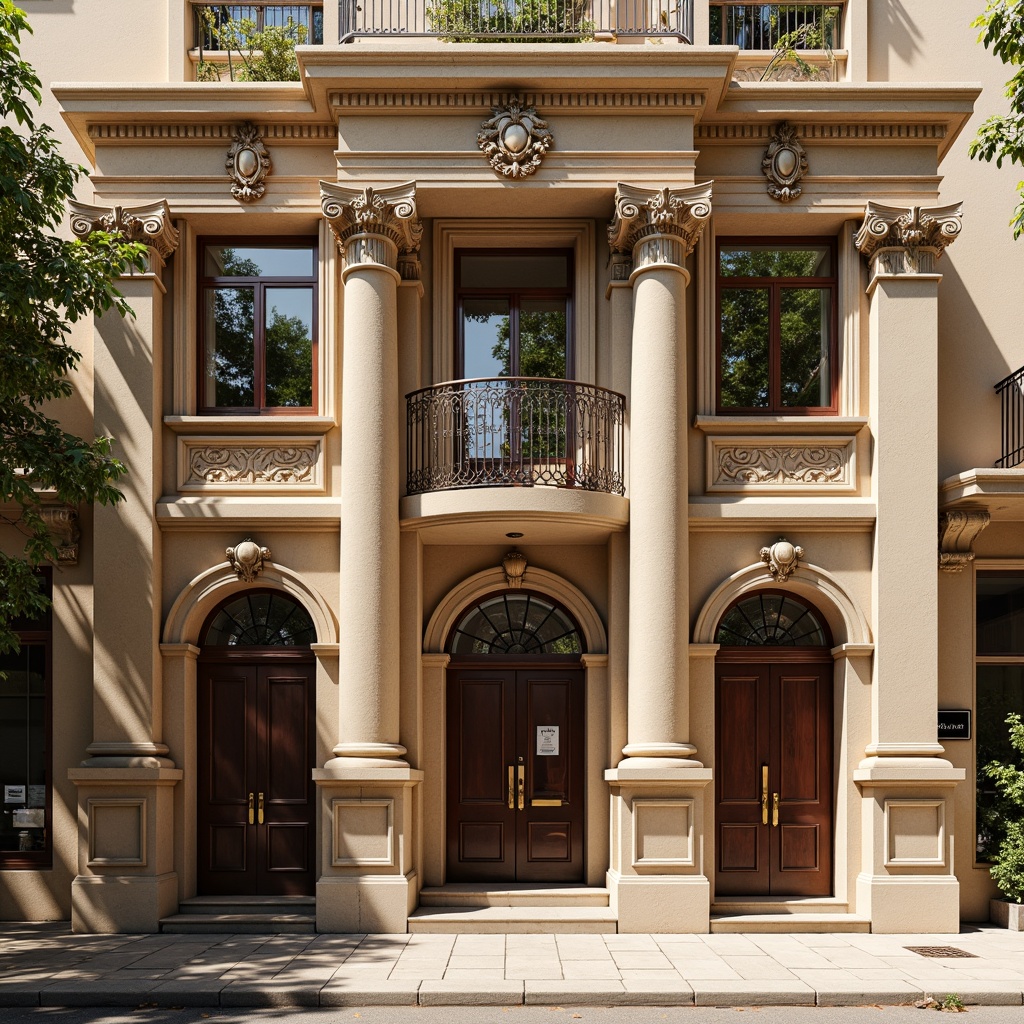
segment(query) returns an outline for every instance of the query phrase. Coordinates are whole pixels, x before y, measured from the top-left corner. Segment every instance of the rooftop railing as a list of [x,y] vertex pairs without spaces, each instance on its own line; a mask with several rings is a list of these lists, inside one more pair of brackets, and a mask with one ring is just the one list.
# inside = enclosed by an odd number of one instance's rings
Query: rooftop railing
[[733,0],[712,0],[709,7],[709,40],[711,44],[737,45],[741,50],[776,50],[782,47],[794,50],[831,50],[839,48],[841,39],[843,4],[833,1],[825,3],[775,4],[740,3]]
[[340,42],[347,42],[360,37],[437,37],[454,42],[512,41],[533,42],[584,41],[603,35],[675,38],[688,43],[693,41],[693,0],[339,0]]
[[251,21],[258,31],[272,27],[286,28],[289,23],[306,28],[306,42],[312,44],[323,44],[323,3],[285,4],[256,2],[245,4],[196,4],[192,5],[194,25],[194,46],[203,50],[221,50],[221,30],[230,24]]
[[1001,401],[1002,456],[995,464],[997,468],[1010,468],[1024,464],[1024,366],[994,385]]
[[455,381],[420,389],[407,396],[407,494],[480,487],[546,485],[623,494],[624,396],[604,388],[566,380],[514,377]]

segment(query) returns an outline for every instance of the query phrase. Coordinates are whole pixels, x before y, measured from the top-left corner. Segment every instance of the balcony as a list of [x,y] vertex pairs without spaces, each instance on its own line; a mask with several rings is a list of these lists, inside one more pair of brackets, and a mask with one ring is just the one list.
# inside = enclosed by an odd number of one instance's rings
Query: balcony
[[995,464],[996,468],[1007,469],[1024,465],[1024,366],[995,385],[995,390],[1000,397],[1001,409],[1002,456]]
[[340,42],[349,42],[359,38],[438,37],[451,42],[506,41],[536,42],[585,41],[603,37],[673,38],[686,43],[693,43],[693,0],[339,0]]
[[193,18],[194,46],[203,51],[218,51],[221,47],[220,32],[231,23],[252,22],[257,32],[271,27],[286,28],[290,22],[305,29],[307,43],[314,44],[323,44],[323,3],[285,4],[256,2],[245,4],[192,4]]
[[546,378],[498,378],[449,382],[417,390],[407,397],[407,493],[411,495],[468,488],[548,486],[623,495],[624,399],[620,394],[594,385]]

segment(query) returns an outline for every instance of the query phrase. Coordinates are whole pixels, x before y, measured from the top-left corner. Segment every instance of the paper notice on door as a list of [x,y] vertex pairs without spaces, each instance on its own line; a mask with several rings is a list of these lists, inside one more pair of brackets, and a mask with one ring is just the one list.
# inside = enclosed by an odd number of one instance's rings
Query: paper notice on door
[[537,747],[536,752],[538,756],[555,756],[559,754],[559,726],[537,726]]

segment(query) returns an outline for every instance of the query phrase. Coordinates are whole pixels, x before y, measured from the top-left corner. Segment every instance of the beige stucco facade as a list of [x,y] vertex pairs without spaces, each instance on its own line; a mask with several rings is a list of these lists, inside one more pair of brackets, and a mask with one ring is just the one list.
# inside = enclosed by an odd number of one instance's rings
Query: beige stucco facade
[[[36,31],[23,47],[45,83],[44,111],[71,156],[90,167],[77,216],[85,230],[114,210],[116,227],[151,245],[151,270],[121,281],[136,318],[98,317],[71,338],[83,355],[74,395],[60,411],[73,431],[111,435],[130,472],[118,507],[78,509],[79,558],[55,571],[51,687],[52,868],[0,870],[0,920],[70,919],[76,931],[152,931],[200,891],[197,693],[206,623],[223,602],[257,588],[283,593],[307,610],[314,626],[315,923],[321,931],[404,932],[422,899],[450,883],[451,632],[473,603],[514,586],[502,561],[513,548],[526,556],[522,587],[567,611],[580,634],[585,693],[582,887],[607,891],[608,919],[619,931],[705,932],[726,914],[844,915],[877,931],[945,932],[986,917],[994,886],[975,853],[975,742],[937,739],[937,709],[975,710],[975,573],[1024,568],[1024,468],[992,469],[1001,452],[997,382],[1024,363],[1016,305],[1024,263],[1009,228],[1015,173],[968,160],[967,146],[982,118],[1001,107],[1004,69],[974,41],[974,7],[952,0],[847,0],[830,81],[752,81],[759,56],[708,42],[708,3],[696,0],[694,44],[632,38],[575,44],[454,44],[426,38],[338,43],[338,10],[324,5],[324,43],[299,50],[300,84],[194,83],[188,3],[23,2]],[[456,379],[456,254],[485,249],[571,253],[572,335],[566,377],[623,395],[623,488],[499,485],[408,490],[408,394]],[[744,596],[786,593],[821,616],[831,665],[826,895],[721,895],[716,816],[729,728],[715,720],[721,618]],[[834,408],[818,415],[734,414],[718,411],[717,239],[819,239],[835,252]],[[291,415],[201,415],[201,240],[305,236],[317,245],[314,411]],[[476,141],[482,124],[515,95],[537,110],[553,140],[529,175],[496,171]],[[224,162],[240,127],[253,124],[272,164],[257,200],[236,197]],[[797,196],[780,201],[761,166],[784,121],[807,165]],[[224,554],[249,538],[269,552],[252,579]],[[799,549],[790,565],[761,554],[782,538]]]

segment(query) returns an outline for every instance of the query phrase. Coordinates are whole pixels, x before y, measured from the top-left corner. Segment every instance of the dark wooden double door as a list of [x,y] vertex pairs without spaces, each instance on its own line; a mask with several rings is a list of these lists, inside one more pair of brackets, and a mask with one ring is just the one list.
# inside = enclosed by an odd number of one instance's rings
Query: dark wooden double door
[[314,887],[315,789],[312,779],[315,749],[315,671],[310,657],[299,659],[275,658],[266,660],[201,662],[197,690],[197,861],[198,892],[204,895],[312,895]]
[[584,866],[584,679],[583,670],[540,667],[459,668],[449,668],[447,690],[447,876],[449,881],[524,882],[582,882]]
[[833,827],[832,713],[833,659],[819,656],[790,660],[719,660],[716,669],[716,790],[717,866],[716,895],[775,896],[828,896],[832,893]]

